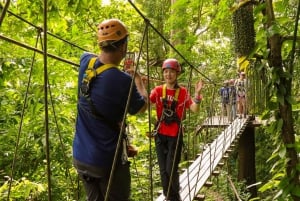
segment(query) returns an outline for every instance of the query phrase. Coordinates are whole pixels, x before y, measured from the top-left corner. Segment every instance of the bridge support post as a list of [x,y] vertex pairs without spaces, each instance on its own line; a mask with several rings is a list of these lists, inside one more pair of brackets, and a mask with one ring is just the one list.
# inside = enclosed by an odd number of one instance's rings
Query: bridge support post
[[[247,126],[241,136],[239,140],[238,153],[238,180],[241,181],[246,181],[246,185],[256,184],[256,179],[255,158],[255,128],[252,126]],[[251,198],[257,197],[257,189],[255,185],[248,189],[251,194]]]

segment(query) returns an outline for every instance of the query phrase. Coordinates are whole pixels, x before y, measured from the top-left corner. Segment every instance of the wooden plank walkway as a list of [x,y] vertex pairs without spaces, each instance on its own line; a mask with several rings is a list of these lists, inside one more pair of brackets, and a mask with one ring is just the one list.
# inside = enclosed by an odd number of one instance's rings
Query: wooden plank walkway
[[[230,147],[230,146],[238,135],[244,130],[249,120],[245,118],[241,119],[236,118],[232,123],[228,125],[225,129],[211,144],[207,145],[207,147],[196,159],[180,176],[180,183],[181,189],[180,194],[183,201],[192,201],[197,194],[212,174],[215,169],[223,157],[226,152]],[[164,201],[165,197],[162,193],[155,201]]]

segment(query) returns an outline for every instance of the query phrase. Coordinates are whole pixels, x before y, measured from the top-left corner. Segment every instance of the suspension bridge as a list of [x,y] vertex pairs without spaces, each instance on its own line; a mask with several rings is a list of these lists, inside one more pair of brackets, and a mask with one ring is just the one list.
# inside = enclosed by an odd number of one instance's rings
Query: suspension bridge
[[[236,118],[233,122],[228,122],[218,119],[218,117],[208,117],[202,124],[198,131],[199,132],[204,128],[208,127],[212,127],[217,125],[222,127],[225,129],[210,143],[206,144],[201,153],[199,153],[195,159],[183,172],[180,176],[180,183],[181,187],[180,194],[183,201],[191,201],[196,199],[199,194],[200,190],[207,184],[210,177],[214,174],[217,167],[221,163],[223,158],[229,153],[232,145],[233,145],[250,122],[250,117],[240,119]],[[19,46],[36,52],[74,66],[78,66],[78,64],[52,54],[43,51],[12,39],[1,34],[0,39]],[[156,201],[162,201],[166,198],[161,194],[156,199]],[[149,26],[157,32],[156,28],[152,24],[148,22],[147,26]],[[166,42],[181,56],[181,55],[167,40]],[[197,68],[193,67],[188,61],[186,61],[193,70],[197,71]],[[3,17],[6,11],[7,12],[12,15],[13,13],[8,10],[3,10]],[[199,73],[209,81],[211,80],[200,72]],[[43,30],[39,27],[35,27],[39,30]],[[51,188],[50,178],[49,180],[49,185]],[[33,23],[29,25],[34,26]],[[76,44],[70,44],[74,46]],[[185,60],[184,56],[182,60]],[[52,33],[47,33],[50,35]],[[3,21],[3,18],[0,20]]]
[[[249,122],[250,117],[239,119],[238,117],[224,129],[215,139],[212,143],[207,144],[204,149],[202,153],[198,154],[198,157],[194,161],[180,176],[180,185],[181,187],[180,194],[183,201],[192,201],[197,197],[198,193],[201,189],[207,182],[209,178],[213,175],[216,168],[223,158],[227,155],[230,148],[235,142],[235,141],[243,131]],[[217,117],[213,117],[205,120],[202,127],[210,127],[220,125],[219,121]],[[162,193],[155,201],[165,201],[165,196]]]

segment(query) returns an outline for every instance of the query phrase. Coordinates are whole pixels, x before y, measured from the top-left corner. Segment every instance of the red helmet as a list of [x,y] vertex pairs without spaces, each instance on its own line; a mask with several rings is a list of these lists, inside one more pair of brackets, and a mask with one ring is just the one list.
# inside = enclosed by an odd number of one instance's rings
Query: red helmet
[[162,69],[163,70],[164,70],[168,68],[176,70],[176,72],[179,72],[177,73],[181,72],[181,67],[179,63],[176,59],[167,59],[163,62]]

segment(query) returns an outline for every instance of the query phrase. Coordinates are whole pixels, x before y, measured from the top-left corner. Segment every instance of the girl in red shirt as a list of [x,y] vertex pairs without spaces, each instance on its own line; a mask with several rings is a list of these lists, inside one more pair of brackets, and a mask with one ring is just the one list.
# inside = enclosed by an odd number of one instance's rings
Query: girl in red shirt
[[201,91],[203,86],[201,81],[197,82],[195,86],[195,98],[192,99],[186,88],[178,85],[177,78],[181,71],[181,67],[179,63],[176,59],[166,59],[163,63],[162,68],[165,84],[156,87],[151,91],[150,98],[150,102],[155,104],[157,116],[157,123],[155,131],[155,140],[156,150],[160,172],[162,187],[163,185],[163,192],[166,197],[166,200],[175,201],[181,201],[180,194],[179,177],[178,168],[181,156],[181,152],[183,143],[183,134],[181,128],[181,123],[185,109],[189,109],[194,112],[199,111],[199,105],[202,99]]

